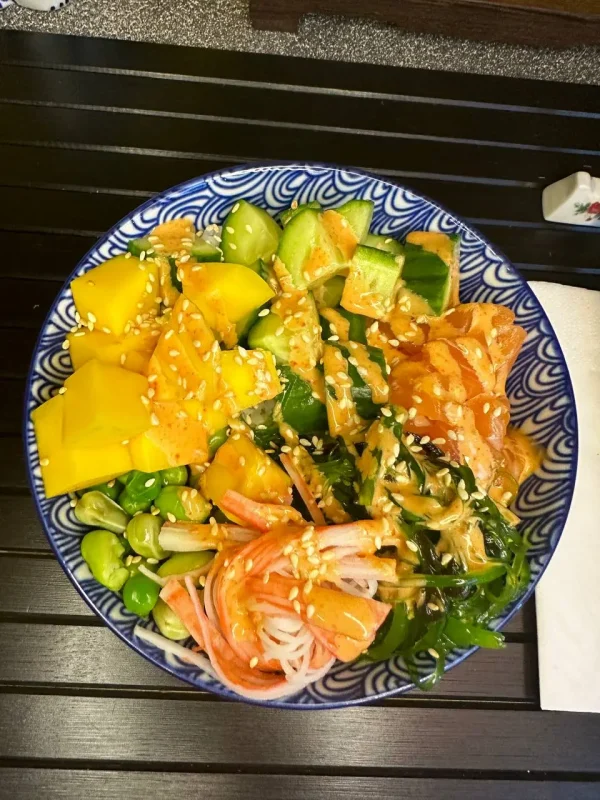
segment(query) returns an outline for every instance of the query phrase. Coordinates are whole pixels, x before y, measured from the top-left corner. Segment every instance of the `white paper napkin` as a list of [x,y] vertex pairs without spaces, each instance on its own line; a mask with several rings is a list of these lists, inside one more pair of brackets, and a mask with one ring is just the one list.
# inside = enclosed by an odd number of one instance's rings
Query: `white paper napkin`
[[556,551],[536,591],[540,693],[541,709],[600,713],[600,373],[600,292],[548,283],[535,282],[530,284],[549,317],[563,349],[572,380],[577,406],[579,437],[579,457],[575,491],[568,519]]

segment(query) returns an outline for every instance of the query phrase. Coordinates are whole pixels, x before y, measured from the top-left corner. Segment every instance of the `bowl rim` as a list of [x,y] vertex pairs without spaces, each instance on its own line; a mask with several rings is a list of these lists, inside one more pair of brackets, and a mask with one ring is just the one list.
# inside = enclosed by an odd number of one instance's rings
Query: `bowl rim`
[[[45,535],[60,566],[86,604],[120,640],[152,664],[196,689],[252,705],[303,711],[330,710],[371,704],[387,698],[404,694],[416,688],[413,682],[399,687],[367,696],[322,703],[298,703],[281,700],[255,700],[239,696],[219,682],[216,686],[201,685],[189,675],[181,675],[168,663],[159,661],[154,653],[144,650],[134,637],[130,638],[116,626],[104,612],[97,608],[67,564],[61,552],[51,536],[35,485],[27,438],[32,382],[42,338],[59,301],[82,266],[94,252],[135,215],[200,183],[234,174],[271,171],[320,169],[360,176],[408,193],[423,200],[455,222],[460,228],[469,232],[501,259],[510,272],[526,290],[529,300],[533,302],[548,327],[556,349],[556,358],[566,379],[566,393],[574,418],[573,442],[568,484],[568,498],[564,505],[564,523],[545,563],[534,580],[506,616],[492,629],[501,630],[523,606],[532,595],[554,555],[566,526],[573,497],[578,467],[579,435],[577,408],[569,369],[559,339],[545,310],[530,286],[503,252],[472,226],[437,201],[407,185],[359,168],[318,161],[277,160],[244,163],[201,174],[155,194],[124,216],[102,235],[79,260],[57,293],[43,321],[32,352],[25,385],[22,436],[28,485]],[[451,664],[445,666],[442,677],[478,650],[479,645],[465,649]]]

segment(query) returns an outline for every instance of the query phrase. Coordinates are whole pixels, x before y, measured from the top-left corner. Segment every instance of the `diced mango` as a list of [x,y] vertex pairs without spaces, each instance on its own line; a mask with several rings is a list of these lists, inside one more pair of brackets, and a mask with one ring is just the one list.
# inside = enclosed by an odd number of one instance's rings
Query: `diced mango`
[[130,447],[134,468],[147,472],[197,462],[203,463],[208,457],[207,433],[203,423],[187,413],[179,402],[161,403],[155,402],[152,406],[152,426],[130,442]]
[[270,352],[259,349],[247,351],[247,356],[242,359],[237,350],[221,352],[222,379],[225,385],[225,391],[233,393],[233,400],[237,410],[242,410],[274,397],[281,393],[282,388],[277,374],[274,357]]
[[178,253],[183,250],[189,251],[190,246],[189,242],[193,242],[196,235],[196,230],[192,221],[183,217],[170,220],[160,224],[153,229],[151,233],[151,240],[157,252],[168,254]]
[[288,475],[261,449],[246,435],[240,435],[238,439],[231,438],[219,448],[211,464],[201,477],[200,482],[203,494],[218,506],[225,492],[230,489],[238,492],[251,499],[264,502],[291,503],[291,481]]
[[160,337],[149,368],[149,376],[156,376],[155,396],[157,400],[184,399],[201,399],[207,406],[223,395],[223,387],[219,371],[220,352],[214,336],[197,307],[188,299],[181,296],[176,303],[169,322]]
[[184,293],[201,311],[210,327],[218,332],[221,328],[221,317],[225,317],[229,323],[234,324],[272,298],[275,294],[268,284],[252,269],[238,264],[216,263],[195,264],[188,261],[181,269],[183,276],[182,282]]
[[106,445],[95,448],[68,448],[63,443],[63,418],[66,395],[57,395],[33,411],[31,415],[37,438],[41,472],[47,498],[75,491],[109,480],[132,469],[132,464],[128,448],[120,444]]
[[99,447],[128,440],[150,427],[150,414],[141,397],[147,395],[148,385],[147,378],[119,367],[101,363],[97,358],[89,361],[66,380],[65,385],[67,390],[65,394],[63,440],[67,447]]
[[120,366],[134,372],[145,373],[151,355],[156,345],[158,339],[156,326],[149,326],[145,329],[136,329],[123,337],[119,338],[96,329],[92,331],[85,329],[67,335],[70,344],[69,351],[74,370],[78,369],[88,361],[95,358],[104,363]]
[[111,333],[116,336],[121,336],[129,326],[134,325],[136,320],[155,315],[158,307],[157,300],[159,286],[157,265],[153,262],[141,261],[134,256],[119,255],[103,263],[72,281],[71,286],[74,302],[83,322],[89,322],[102,331]]

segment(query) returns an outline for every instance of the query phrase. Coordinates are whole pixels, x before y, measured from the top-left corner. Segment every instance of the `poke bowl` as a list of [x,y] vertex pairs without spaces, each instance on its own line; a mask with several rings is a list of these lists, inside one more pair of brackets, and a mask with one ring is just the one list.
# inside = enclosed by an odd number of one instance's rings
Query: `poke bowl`
[[[353,169],[319,164],[271,164],[236,167],[196,178],[153,197],[109,230],[77,265],[48,312],[33,354],[25,399],[24,438],[30,484],[36,507],[55,555],[77,591],[113,632],[147,660],[193,686],[235,699],[294,709],[332,708],[365,703],[431,684],[482,646],[502,647],[501,629],[533,591],[558,544],[572,500],[577,460],[577,419],[570,377],[557,339],[537,298],[517,271],[482,235],[434,201],[387,180]],[[184,633],[169,635],[169,621],[152,610],[159,607],[174,616]],[[168,249],[175,220],[178,246]],[[206,401],[212,380],[222,387]],[[255,485],[271,475],[268,491]],[[340,616],[352,621],[338,629]]]

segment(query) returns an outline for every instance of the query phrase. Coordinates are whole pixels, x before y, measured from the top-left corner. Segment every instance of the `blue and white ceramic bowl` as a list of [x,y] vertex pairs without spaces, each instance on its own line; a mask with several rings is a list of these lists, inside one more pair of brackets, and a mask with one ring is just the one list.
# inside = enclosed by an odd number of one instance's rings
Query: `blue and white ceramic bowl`
[[[111,229],[79,263],[52,306],[37,343],[28,378],[24,426],[27,462],[33,495],[47,535],[61,565],[83,598],[117,635],[153,663],[196,687],[234,698],[217,680],[140,640],[132,634],[138,619],[125,609],[119,597],[93,580],[80,554],[80,541],[85,529],[76,521],[67,496],[47,500],[44,495],[34,434],[29,412],[54,394],[71,371],[70,357],[60,344],[75,321],[75,309],[68,283],[76,276],[125,250],[129,239],[146,235],[156,224],[184,215],[192,219],[198,228],[222,222],[235,200],[243,197],[275,214],[293,202],[319,201],[324,206],[337,206],[355,197],[374,201],[373,230],[402,240],[410,230],[425,229],[461,234],[461,300],[466,301],[489,301],[509,306],[529,335],[508,381],[513,423],[528,432],[547,452],[542,468],[524,484],[515,506],[532,543],[530,552],[531,578],[527,593],[494,622],[494,628],[501,628],[531,593],[549,561],[563,530],[573,491],[577,458],[577,427],[575,405],[568,370],[552,327],[533,293],[512,266],[480,234],[434,202],[395,184],[358,171],[317,164],[289,164],[241,167],[217,172],[182,184],[151,199]],[[296,695],[269,705],[291,708],[330,708],[363,703],[407,691],[413,686],[400,659],[392,659],[387,663],[351,665],[338,664],[325,678]],[[454,667],[474,650],[457,649],[449,656],[446,669]],[[431,673],[434,661],[425,653],[419,662],[423,677]]]

